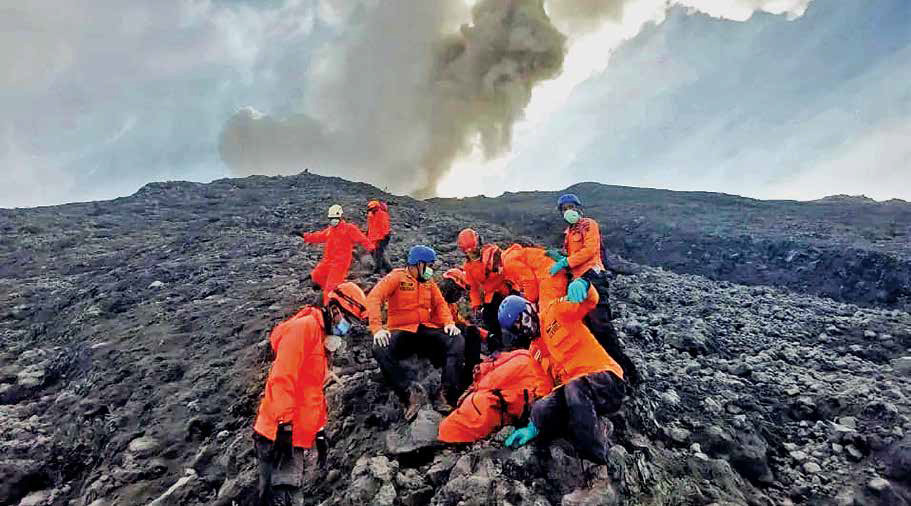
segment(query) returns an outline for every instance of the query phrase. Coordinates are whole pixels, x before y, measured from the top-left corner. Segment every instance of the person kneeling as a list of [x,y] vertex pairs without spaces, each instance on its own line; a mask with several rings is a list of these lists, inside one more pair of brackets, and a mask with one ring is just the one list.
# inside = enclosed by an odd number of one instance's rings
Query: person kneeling
[[546,350],[551,361],[551,371],[560,387],[533,404],[529,425],[513,432],[505,442],[508,447],[519,447],[539,436],[546,439],[564,436],[570,440],[580,455],[599,464],[606,464],[612,430],[611,422],[600,417],[620,410],[626,389],[622,369],[612,357],[606,353],[583,322],[584,317],[598,302],[598,292],[590,286],[587,297],[580,303],[557,299],[543,306],[539,312],[534,304],[519,296],[508,296],[501,305],[498,314],[501,327],[533,340],[537,338]]

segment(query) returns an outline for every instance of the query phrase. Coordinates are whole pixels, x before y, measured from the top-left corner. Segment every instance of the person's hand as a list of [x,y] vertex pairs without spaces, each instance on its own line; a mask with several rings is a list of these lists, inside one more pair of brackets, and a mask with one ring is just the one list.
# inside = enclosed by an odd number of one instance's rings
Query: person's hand
[[561,270],[569,267],[568,261],[565,257],[558,261],[551,267],[549,272],[551,276],[557,275]]
[[454,324],[448,324],[444,326],[444,330],[448,335],[453,336],[457,335],[461,333],[458,327]]
[[290,458],[293,450],[292,441],[292,423],[280,423],[277,428],[276,436],[272,446],[271,455],[273,462],[279,464]]
[[373,339],[374,345],[382,347],[388,346],[390,342],[391,334],[387,329],[382,329],[373,334]]
[[533,422],[529,422],[528,426],[516,430],[506,439],[505,446],[509,448],[518,448],[527,444],[537,436],[539,432]]
[[556,262],[558,262],[566,257],[566,256],[561,250],[554,248],[547,250],[546,255],[550,258]]
[[581,303],[588,298],[587,297],[589,286],[588,282],[582,278],[577,278],[570,283],[568,287],[566,298],[567,301],[573,303]]

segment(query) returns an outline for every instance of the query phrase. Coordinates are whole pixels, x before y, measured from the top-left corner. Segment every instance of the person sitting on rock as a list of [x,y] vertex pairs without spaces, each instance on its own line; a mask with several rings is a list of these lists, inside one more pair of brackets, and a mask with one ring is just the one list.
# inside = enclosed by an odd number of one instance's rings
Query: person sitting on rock
[[558,387],[548,395],[533,404],[528,425],[513,432],[506,441],[506,446],[515,448],[526,444],[538,436],[547,439],[564,436],[570,440],[580,455],[599,464],[606,464],[612,430],[610,421],[599,417],[616,411],[621,407],[626,388],[621,367],[598,343],[583,322],[584,316],[598,304],[598,292],[589,286],[586,298],[580,302],[557,299],[541,307],[540,313],[534,304],[519,296],[509,296],[501,304],[498,317],[503,328],[533,340],[538,339],[538,344],[546,353],[551,363],[551,372]]
[[349,332],[352,320],[363,321],[367,315],[367,298],[363,291],[353,282],[340,283],[329,293],[325,307],[306,306],[289,319],[276,326],[270,334],[270,342],[275,358],[268,375],[264,395],[259,407],[253,430],[254,443],[259,469],[259,505],[302,504],[303,499],[301,490],[305,471],[311,471],[315,460],[320,467],[324,466],[327,457],[328,447],[324,429],[327,419],[327,404],[323,389],[329,371],[327,353],[335,350],[340,343],[340,338]]
[[502,338],[499,324],[497,320],[497,308],[505,296],[510,293],[498,268],[501,258],[501,252],[498,246],[494,244],[483,244],[480,235],[471,228],[466,228],[459,233],[457,239],[457,245],[467,258],[463,267],[469,287],[469,300],[471,308],[474,312],[479,314],[484,326],[490,333],[488,340],[488,346],[494,349],[498,348]]
[[[462,371],[464,364],[464,340],[437,285],[433,280],[433,264],[436,260],[435,250],[418,244],[410,249],[406,268],[395,268],[370,291],[367,301],[370,329],[373,333],[374,355],[387,382],[405,405],[405,418],[410,421],[416,416],[421,406],[427,402],[427,393],[422,385],[413,381],[400,361],[414,354],[428,358],[435,364],[443,364],[442,387],[438,393],[437,406],[441,411],[451,411],[462,390]],[[387,321],[384,328],[381,311],[383,303],[387,304]]]
[[[456,325],[464,338],[465,346],[465,361],[463,369],[462,384],[467,386],[471,381],[474,367],[481,362],[481,349],[489,334],[487,330],[472,324],[463,316],[458,303],[464,296],[468,289],[467,281],[463,270],[454,267],[445,272],[438,286],[444,299],[448,303],[450,312]],[[433,322],[441,327],[443,322]]]
[[374,248],[372,253],[374,268],[374,273],[388,273],[392,268],[385,255],[385,251],[390,241],[390,220],[387,203],[377,200],[370,200],[367,205],[367,239],[373,244]]
[[522,349],[504,352],[486,359],[475,368],[473,382],[461,399],[457,408],[441,422],[438,431],[438,440],[448,443],[468,443],[480,440],[504,426],[527,422],[532,403],[550,393],[553,388],[552,379],[535,355],[541,352],[533,346],[528,350]]
[[372,251],[374,246],[356,225],[342,220],[343,212],[341,205],[333,204],[328,211],[329,226],[319,231],[299,234],[306,243],[324,243],[323,257],[313,270],[310,276],[313,283],[322,289],[323,295],[323,304],[328,303],[328,295],[336,286],[345,281],[352,261],[352,251],[355,243],[361,244],[367,251]]
[[634,363],[625,353],[611,321],[613,317],[609,303],[609,278],[602,261],[602,242],[598,223],[593,218],[583,217],[582,201],[574,194],[564,194],[558,198],[557,208],[568,225],[564,232],[564,247],[565,255],[561,252],[549,252],[556,261],[549,271],[552,276],[563,275],[564,268],[573,278],[567,288],[567,298],[575,302],[581,302],[589,285],[593,286],[599,293],[599,305],[585,317],[585,323],[608,353],[620,363],[631,385],[636,385],[639,381],[639,375]]

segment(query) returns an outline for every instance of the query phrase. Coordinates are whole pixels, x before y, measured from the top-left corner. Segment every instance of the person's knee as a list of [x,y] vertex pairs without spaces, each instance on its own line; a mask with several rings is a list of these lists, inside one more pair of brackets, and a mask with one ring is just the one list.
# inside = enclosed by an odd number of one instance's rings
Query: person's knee
[[447,347],[447,354],[451,356],[452,355],[457,355],[462,356],[465,352],[465,339],[462,334],[458,334],[453,336],[449,336],[449,343]]

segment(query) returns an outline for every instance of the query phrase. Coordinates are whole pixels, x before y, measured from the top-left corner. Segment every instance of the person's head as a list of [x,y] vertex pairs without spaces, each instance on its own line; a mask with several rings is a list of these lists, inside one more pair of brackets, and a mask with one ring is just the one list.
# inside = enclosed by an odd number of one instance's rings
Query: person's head
[[470,260],[476,260],[480,259],[482,241],[479,234],[471,228],[465,228],[458,234],[457,243],[458,247],[466,256]]
[[439,287],[446,302],[452,304],[458,302],[464,295],[468,288],[467,280],[464,272],[460,269],[456,268],[452,268],[445,272],[439,284]]
[[498,246],[494,245],[489,245],[482,250],[481,261],[486,273],[499,273],[502,268],[502,252]]
[[536,306],[523,297],[515,295],[510,295],[503,300],[500,305],[498,311],[498,321],[502,329],[530,341],[536,338],[540,335],[540,324],[539,317]]
[[367,207],[367,214],[377,211],[381,206],[380,202],[377,200],[372,200],[368,202]]
[[582,216],[582,204],[580,199],[574,194],[565,194],[560,196],[557,203],[557,209],[563,216],[566,222],[572,225],[581,220]]
[[367,298],[362,289],[353,282],[346,282],[340,284],[328,294],[325,311],[331,325],[329,334],[342,336],[347,335],[354,321],[363,322],[367,316]]
[[327,215],[328,219],[331,226],[335,226],[339,224],[342,218],[343,214],[343,210],[340,204],[334,204],[330,206]]
[[421,282],[429,281],[433,275],[433,270],[432,266],[436,260],[436,253],[432,248],[422,245],[415,245],[409,251],[407,262],[407,268],[410,274]]

